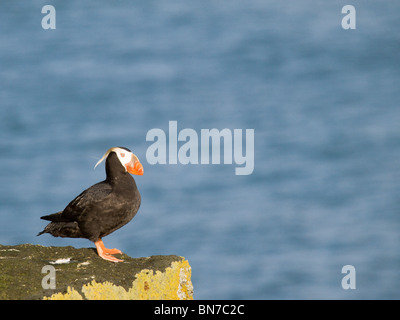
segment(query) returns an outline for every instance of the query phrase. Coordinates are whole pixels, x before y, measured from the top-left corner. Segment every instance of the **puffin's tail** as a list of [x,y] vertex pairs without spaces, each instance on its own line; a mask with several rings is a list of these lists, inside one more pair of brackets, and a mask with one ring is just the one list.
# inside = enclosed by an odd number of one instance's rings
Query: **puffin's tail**
[[37,234],[36,236],[39,236],[45,233],[46,233],[50,232],[47,230],[46,231],[47,227],[46,228]]
[[81,233],[77,222],[73,221],[67,220],[61,216],[62,211],[56,213],[41,217],[41,219],[52,221],[45,227],[43,231],[40,232],[36,235],[38,236],[45,233],[49,233],[56,237],[66,237],[77,238],[81,237]]

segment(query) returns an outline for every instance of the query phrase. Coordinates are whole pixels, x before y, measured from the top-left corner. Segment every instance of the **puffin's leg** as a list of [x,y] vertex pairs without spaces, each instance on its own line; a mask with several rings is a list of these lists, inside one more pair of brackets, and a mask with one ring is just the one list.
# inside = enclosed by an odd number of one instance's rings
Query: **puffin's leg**
[[101,239],[97,240],[99,241],[94,242],[98,253],[100,257],[106,260],[114,262],[123,262],[123,260],[118,259],[111,255],[112,254],[123,253],[119,250],[117,249],[109,249],[105,248],[103,243]]
[[111,249],[105,248],[104,243],[103,244],[102,239],[99,239],[97,242],[101,247],[104,253],[109,254],[122,254],[122,252],[120,250],[116,249],[117,248]]

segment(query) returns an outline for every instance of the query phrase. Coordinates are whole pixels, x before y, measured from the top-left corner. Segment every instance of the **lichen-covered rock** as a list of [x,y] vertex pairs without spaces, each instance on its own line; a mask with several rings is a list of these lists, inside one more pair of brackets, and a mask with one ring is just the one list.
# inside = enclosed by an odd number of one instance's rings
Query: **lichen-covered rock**
[[[24,244],[15,246],[0,246],[0,299],[140,299],[193,299],[193,287],[191,281],[191,268],[187,260],[182,257],[173,255],[167,256],[153,256],[145,258],[132,258],[126,255],[121,255],[125,262],[119,263],[110,262],[99,258],[94,248],[88,248],[76,249],[72,247],[46,247],[38,245]],[[55,277],[50,279],[53,272]]]

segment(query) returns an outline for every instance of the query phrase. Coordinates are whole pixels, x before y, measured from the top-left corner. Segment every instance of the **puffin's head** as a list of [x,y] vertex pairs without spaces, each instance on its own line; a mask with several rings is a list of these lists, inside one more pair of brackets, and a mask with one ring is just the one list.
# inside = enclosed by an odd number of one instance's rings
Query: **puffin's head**
[[95,168],[105,159],[106,159],[111,152],[114,152],[117,156],[121,164],[125,169],[126,172],[137,175],[143,175],[143,167],[138,158],[135,154],[134,154],[128,149],[124,147],[113,147],[108,150],[104,155],[96,164],[94,168]]

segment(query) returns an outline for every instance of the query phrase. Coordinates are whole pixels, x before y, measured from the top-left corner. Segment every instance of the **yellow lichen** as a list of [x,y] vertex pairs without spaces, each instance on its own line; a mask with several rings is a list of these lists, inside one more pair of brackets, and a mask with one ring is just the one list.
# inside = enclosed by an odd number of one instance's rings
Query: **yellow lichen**
[[179,262],[173,262],[170,267],[165,270],[165,272],[156,271],[156,273],[150,270],[143,270],[135,276],[136,278],[128,292],[129,299],[148,300],[158,299],[165,300],[193,299],[192,294],[188,293],[193,291],[192,289],[192,285],[190,281],[181,281],[182,277],[182,273],[185,274],[185,279],[190,279],[191,270],[188,261],[184,260]]
[[83,300],[82,296],[74,288],[68,287],[67,289],[67,293],[64,294],[60,293],[56,293],[49,297],[45,297],[42,299],[47,300]]
[[93,280],[92,282],[82,286],[82,291],[86,299],[93,300],[127,300],[127,293],[125,289],[121,286],[117,286],[109,282],[99,283]]
[[[81,292],[83,293],[85,299],[94,300],[154,300],[189,300],[193,299],[193,287],[191,281],[191,268],[188,261],[184,260],[174,262],[163,272],[145,269],[138,273],[130,288],[127,290],[121,286],[118,286],[108,282],[99,283],[94,280],[82,286]],[[82,296],[74,289],[68,287],[67,294],[58,293],[53,295],[48,299],[74,299],[78,298],[82,299]]]

